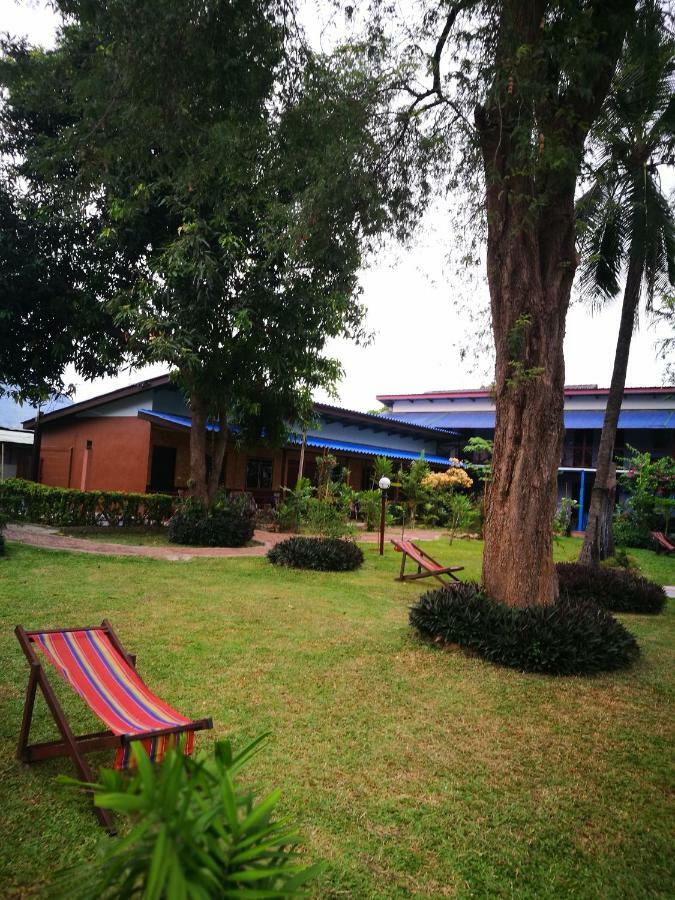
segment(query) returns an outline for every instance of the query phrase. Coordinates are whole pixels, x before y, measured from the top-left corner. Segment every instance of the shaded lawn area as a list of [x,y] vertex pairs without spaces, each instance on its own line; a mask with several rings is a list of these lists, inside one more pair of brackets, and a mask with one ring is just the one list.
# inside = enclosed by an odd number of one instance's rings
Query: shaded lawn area
[[[438,650],[417,641],[407,628],[407,608],[427,586],[395,583],[400,556],[389,547],[381,560],[374,545],[364,545],[366,563],[359,572],[334,574],[272,569],[264,558],[198,559],[181,563],[48,552],[9,543],[7,559],[0,560],[0,741],[0,802],[3,824],[0,876],[4,897],[37,894],[53,868],[90,857],[97,842],[106,840],[83,798],[54,782],[57,772],[72,773],[67,759],[26,767],[13,759],[28,669],[11,629],[18,621],[29,627],[96,623],[109,616],[154,691],[194,718],[212,714],[216,729],[197,738],[200,748],[225,735],[239,745],[264,731],[272,732],[271,745],[250,770],[260,789],[283,788],[283,807],[302,827],[308,860],[324,859],[329,865],[314,889],[316,897],[567,896],[583,897],[672,896],[675,884],[670,838],[674,821],[667,794],[673,783],[673,649],[675,645],[675,603],[660,617],[621,616],[641,642],[642,659],[633,671],[604,677],[557,680],[500,669],[461,653]],[[467,565],[467,578],[480,574],[479,542],[439,542],[423,544],[439,560]],[[675,584],[675,563],[645,551],[635,554],[654,577]],[[96,723],[67,689],[58,691],[77,730],[95,730]],[[35,739],[53,737],[45,707],[40,701]],[[556,556],[574,558],[579,542],[559,541]],[[92,762],[111,762],[111,754],[92,758]]]

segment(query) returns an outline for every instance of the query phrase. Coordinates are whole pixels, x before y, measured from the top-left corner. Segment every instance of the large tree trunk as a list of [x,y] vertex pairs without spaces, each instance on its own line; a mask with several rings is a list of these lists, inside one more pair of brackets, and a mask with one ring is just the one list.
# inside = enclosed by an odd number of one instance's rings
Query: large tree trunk
[[507,193],[495,186],[488,189],[488,272],[496,353],[495,391],[496,419],[492,475],[486,494],[485,545],[482,581],[490,597],[510,605],[551,604],[557,597],[557,580],[552,555],[552,525],[557,499],[557,472],[561,457],[563,430],[564,365],[563,344],[566,316],[575,266],[573,187],[566,197],[559,195],[554,206],[544,212],[538,228],[530,224],[526,201],[514,202]]
[[[563,91],[553,59],[561,48],[544,26],[548,5],[542,0],[501,0],[494,81],[484,104],[476,107],[475,118],[485,174],[488,230],[487,266],[496,354],[495,389],[496,419],[492,477],[487,490],[483,582],[490,597],[510,605],[551,604],[557,599],[558,587],[552,555],[552,526],[557,498],[557,471],[560,463],[563,434],[564,373],[563,344],[566,317],[576,264],[574,194],[586,136],[607,94],[628,22],[633,12],[634,0],[595,1],[587,6],[591,30],[597,37],[597,65],[576,84],[573,76]],[[574,47],[576,12],[568,10],[561,19],[563,29],[569,26],[569,51]]]
[[643,270],[642,263],[637,253],[631,253],[623,301],[621,318],[615,354],[613,371],[598,452],[597,465],[584,541],[579,557],[579,563],[594,565],[612,555],[614,549],[611,523],[614,503],[615,475],[613,460],[617,429],[625,385],[631,342],[639,300]]

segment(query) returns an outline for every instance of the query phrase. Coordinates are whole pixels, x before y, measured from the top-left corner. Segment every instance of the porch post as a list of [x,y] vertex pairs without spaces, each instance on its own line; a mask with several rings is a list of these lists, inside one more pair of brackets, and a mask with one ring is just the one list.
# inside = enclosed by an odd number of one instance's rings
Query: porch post
[[583,529],[583,512],[585,489],[585,471],[583,468],[581,471],[580,485],[579,504],[578,517],[577,530],[580,531]]

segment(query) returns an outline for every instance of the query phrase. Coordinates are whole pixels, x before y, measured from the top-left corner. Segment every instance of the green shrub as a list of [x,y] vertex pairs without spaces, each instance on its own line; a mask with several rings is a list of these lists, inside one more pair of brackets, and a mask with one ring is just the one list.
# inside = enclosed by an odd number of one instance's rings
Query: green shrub
[[210,508],[206,506],[198,499],[190,497],[184,499],[169,522],[168,537],[170,542],[184,545],[205,546],[241,547],[252,539],[255,527],[255,510],[248,494],[242,494],[229,498],[223,493],[218,496]]
[[165,494],[146,494],[106,491],[83,491],[67,488],[52,487],[20,479],[9,479],[0,483],[0,510],[11,519],[58,526],[129,525],[160,525],[170,517],[173,509],[174,498]]
[[574,512],[578,509],[580,503],[568,496],[563,496],[557,509],[554,518],[553,528],[554,534],[564,536],[569,536],[572,529],[572,521]]
[[311,498],[308,503],[307,512],[307,526],[312,533],[321,537],[337,539],[344,537],[352,532],[352,527],[347,518],[347,511],[343,503],[337,498],[332,501],[328,500],[320,500],[316,498]]
[[667,597],[661,586],[628,569],[605,566],[587,566],[574,563],[558,563],[556,567],[558,573],[560,592],[572,600],[593,600],[606,609],[615,612],[623,612],[649,614],[662,612],[666,603]]
[[624,668],[637,660],[639,649],[634,637],[604,609],[590,601],[571,601],[564,596],[555,604],[547,606],[510,607],[489,599],[477,583],[465,582],[448,588],[431,591],[423,595],[410,611],[410,623],[423,637],[436,642],[458,644],[492,662],[524,671],[562,675],[587,674]]
[[[260,750],[262,737],[235,755],[228,741],[216,742],[212,756],[202,752],[194,759],[170,748],[161,766],[152,766],[141,743],[133,744],[138,765],[129,778],[118,771],[102,770],[99,784],[85,786],[93,790],[95,804],[128,818],[132,827],[123,839],[101,841],[96,862],[64,870],[56,880],[57,896],[80,898],[104,897],[113,900],[139,897],[172,900],[180,898],[291,897],[300,895],[306,882],[320,871],[320,865],[307,867],[299,862],[296,849],[300,841],[297,830],[275,815],[279,797],[277,790],[258,802],[252,790],[237,783],[240,770]],[[71,779],[59,779],[72,784],[81,784]]]
[[5,545],[4,530],[6,526],[7,522],[7,517],[0,511],[0,556],[4,555],[5,551]]
[[356,569],[362,565],[364,559],[362,550],[353,541],[330,538],[293,537],[277,544],[268,551],[267,557],[273,564],[322,571],[348,571]]
[[295,489],[284,487],[284,499],[277,511],[277,522],[281,531],[297,531],[306,517],[308,504],[312,496],[314,489],[309,478],[303,477],[298,479]]
[[636,518],[629,510],[618,508],[613,518],[613,534],[615,544],[620,547],[642,548],[647,549],[651,548],[653,541],[650,534],[650,525],[642,519]]
[[[358,495],[358,499],[360,507],[360,512],[364,519],[367,531],[376,531],[379,526],[381,514],[381,491],[373,489],[360,492]],[[386,461],[391,464],[391,460]]]

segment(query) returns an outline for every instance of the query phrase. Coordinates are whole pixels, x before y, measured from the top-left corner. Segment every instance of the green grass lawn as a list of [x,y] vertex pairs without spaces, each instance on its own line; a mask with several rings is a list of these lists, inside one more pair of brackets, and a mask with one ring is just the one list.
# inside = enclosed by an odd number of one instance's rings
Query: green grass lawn
[[[283,788],[283,808],[302,828],[308,860],[325,859],[327,868],[314,889],[316,897],[669,897],[675,890],[672,847],[673,717],[675,602],[659,617],[620,617],[639,638],[643,658],[632,671],[605,677],[556,679],[496,668],[478,659],[419,643],[407,627],[407,607],[425,587],[394,582],[400,558],[389,547],[381,560],[374,545],[364,545],[366,563],[359,572],[334,574],[272,569],[264,558],[198,559],[181,563],[40,551],[12,543],[0,565],[0,741],[0,806],[1,814],[0,881],[3,898],[37,895],[56,867],[90,857],[97,842],[107,840],[82,797],[55,783],[57,773],[72,773],[67,759],[26,767],[13,759],[28,670],[12,630],[17,621],[29,627],[92,624],[108,616],[154,690],[190,716],[213,715],[215,731],[197,736],[199,747],[225,735],[240,745],[262,732],[271,732],[270,747],[250,771],[261,789]],[[439,560],[466,565],[467,578],[480,574],[480,543],[440,541],[423,545]],[[644,572],[665,583],[675,584],[675,561],[637,551]],[[58,690],[77,730],[97,729],[79,699]],[[54,735],[41,702],[33,737],[46,739]],[[556,544],[557,558],[574,558],[579,542],[564,540]]]

